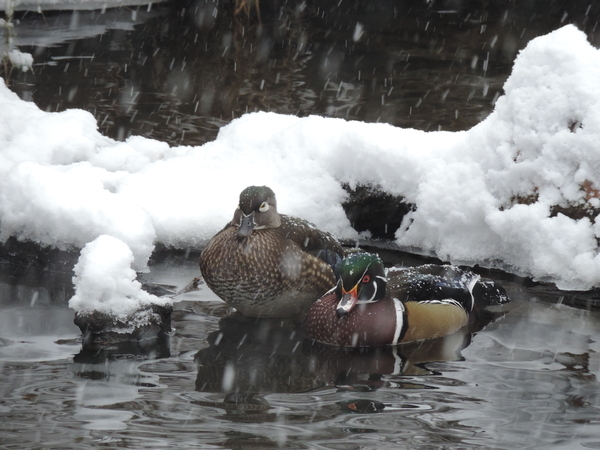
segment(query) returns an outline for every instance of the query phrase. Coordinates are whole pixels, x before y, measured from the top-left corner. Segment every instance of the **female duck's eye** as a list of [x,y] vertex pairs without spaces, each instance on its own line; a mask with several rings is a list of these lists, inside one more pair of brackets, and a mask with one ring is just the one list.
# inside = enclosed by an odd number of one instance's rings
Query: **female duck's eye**
[[365,283],[369,283],[371,279],[372,278],[368,275],[364,275],[362,279],[362,282]]
[[269,210],[269,206],[267,202],[264,202],[260,205],[259,210],[261,212],[265,212]]

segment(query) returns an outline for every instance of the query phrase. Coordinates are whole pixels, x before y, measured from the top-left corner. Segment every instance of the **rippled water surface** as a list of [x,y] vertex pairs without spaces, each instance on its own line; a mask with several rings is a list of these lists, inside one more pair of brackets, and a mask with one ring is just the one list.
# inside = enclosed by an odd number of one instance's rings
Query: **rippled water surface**
[[[499,448],[600,448],[600,311],[593,308],[567,306],[574,294],[502,279],[513,301],[489,317],[450,337],[414,346],[352,352],[311,344],[294,325],[277,321],[240,321],[205,287],[177,298],[168,358],[154,359],[150,356],[115,353],[89,354],[82,352],[79,330],[72,324],[73,313],[61,299],[34,295],[43,289],[2,282],[3,290],[12,289],[13,297],[3,299],[0,318],[0,447],[7,449],[42,448],[290,448]],[[155,263],[150,273],[143,276],[145,282],[178,291],[199,273],[195,259],[172,256]]]
[[[344,351],[310,344],[291,323],[240,321],[206,288],[177,297],[170,341],[154,348],[151,342],[126,350],[115,348],[95,353],[85,352],[67,300],[72,296],[71,271],[76,256],[50,252],[35,261],[9,251],[0,263],[0,449],[175,448],[300,448],[329,449],[600,448],[600,318],[598,293],[571,294],[498,274],[513,302],[451,337],[414,346],[364,351]],[[214,139],[220,126],[248,111],[265,110],[302,115],[315,114],[431,130],[463,130],[474,126],[490,113],[518,52],[530,39],[570,22],[578,25],[596,46],[600,7],[592,2],[362,1],[261,1],[261,16],[234,15],[230,2],[199,0],[194,2],[174,1],[148,7],[76,12],[17,13],[15,43],[35,56],[34,72],[5,74],[13,90],[49,112],[81,107],[94,114],[103,133],[121,140],[133,133],[177,144],[195,145]],[[175,292],[200,273],[194,258],[168,254],[155,260],[150,273],[142,276],[149,286]],[[410,255],[396,254],[393,262],[412,264]]]

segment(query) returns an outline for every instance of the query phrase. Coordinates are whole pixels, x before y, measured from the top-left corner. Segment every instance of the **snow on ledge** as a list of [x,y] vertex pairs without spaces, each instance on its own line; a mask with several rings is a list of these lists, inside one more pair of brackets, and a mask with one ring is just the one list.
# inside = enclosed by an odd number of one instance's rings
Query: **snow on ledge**
[[[128,284],[115,281],[113,295],[128,294],[132,275],[131,261],[124,256],[124,244],[133,252],[133,268],[143,271],[156,241],[175,247],[200,247],[232,217],[240,191],[250,184],[267,184],[276,191],[280,212],[300,216],[344,239],[357,237],[341,206],[347,195],[339,183],[377,185],[393,195],[401,195],[418,207],[397,231],[397,243],[430,251],[451,262],[499,266],[519,274],[554,282],[563,289],[586,289],[600,285],[600,258],[598,254],[600,191],[600,52],[587,42],[585,34],[570,25],[532,41],[519,55],[491,116],[470,130],[459,132],[428,132],[320,117],[300,118],[269,113],[248,114],[221,129],[216,140],[198,147],[170,147],[165,143],[136,136],[120,143],[101,135],[91,114],[77,109],[49,114],[22,100],[0,84],[0,240],[12,236],[62,248],[82,247],[104,234],[122,242],[111,263],[93,242],[82,253],[73,308],[84,308],[93,303],[91,281],[85,274],[97,264],[103,268],[103,279],[128,279]],[[573,207],[593,212],[582,218],[570,218],[564,212]]]

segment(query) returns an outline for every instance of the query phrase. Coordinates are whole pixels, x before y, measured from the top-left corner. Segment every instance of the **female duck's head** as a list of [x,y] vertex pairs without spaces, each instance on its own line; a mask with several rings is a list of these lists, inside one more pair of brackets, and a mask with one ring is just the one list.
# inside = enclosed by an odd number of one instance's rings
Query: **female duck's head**
[[237,235],[240,241],[250,236],[253,230],[272,228],[278,228],[281,224],[281,219],[277,211],[277,206],[275,194],[268,186],[249,186],[241,192],[238,207],[235,212],[232,222],[233,225],[238,227]]

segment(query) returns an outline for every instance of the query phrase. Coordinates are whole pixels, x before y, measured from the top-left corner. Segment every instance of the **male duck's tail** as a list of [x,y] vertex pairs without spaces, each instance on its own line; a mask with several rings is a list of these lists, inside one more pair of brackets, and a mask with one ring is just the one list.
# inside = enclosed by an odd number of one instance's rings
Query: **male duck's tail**
[[474,309],[480,309],[488,306],[503,304],[510,301],[503,287],[492,281],[482,281],[479,275],[452,265],[433,265],[429,264],[417,267],[402,269],[408,282],[408,300],[418,301],[453,300],[459,303],[468,313]]
[[495,305],[501,305],[509,302],[510,300],[504,288],[493,281],[483,281],[479,280],[473,287],[472,291],[475,303],[478,307],[482,308]]

